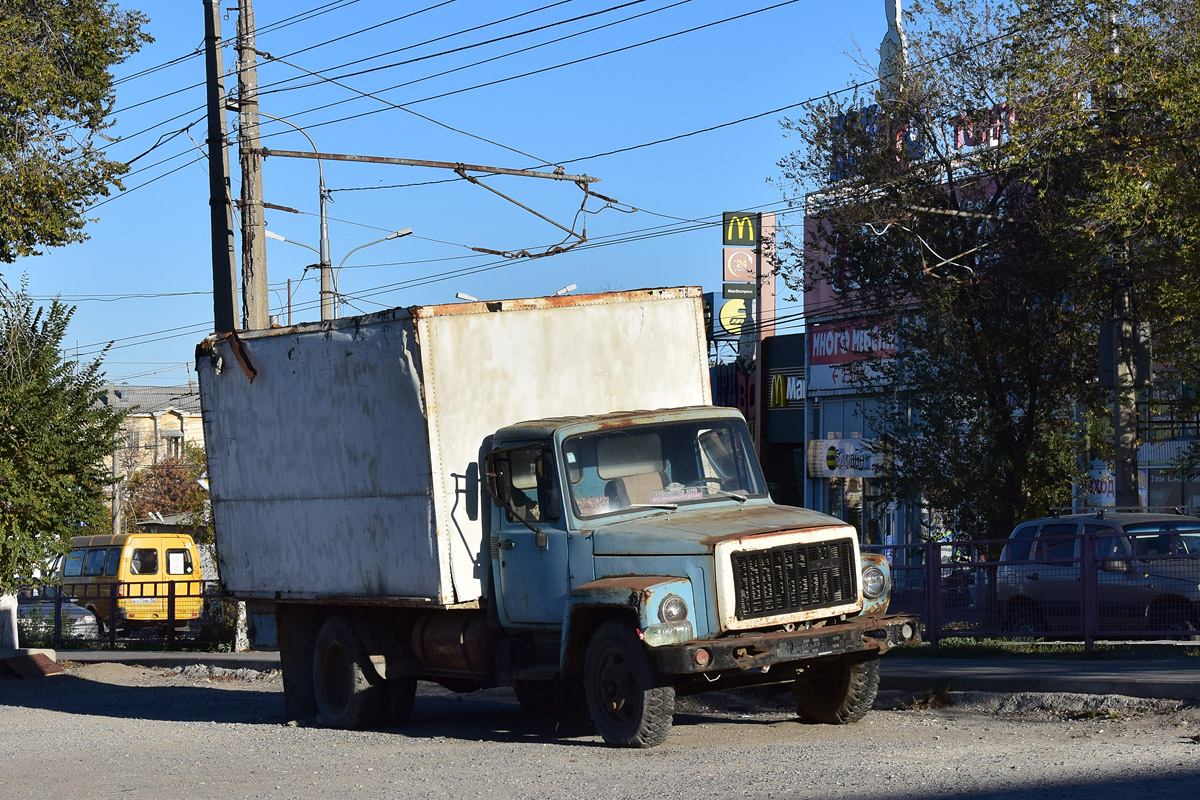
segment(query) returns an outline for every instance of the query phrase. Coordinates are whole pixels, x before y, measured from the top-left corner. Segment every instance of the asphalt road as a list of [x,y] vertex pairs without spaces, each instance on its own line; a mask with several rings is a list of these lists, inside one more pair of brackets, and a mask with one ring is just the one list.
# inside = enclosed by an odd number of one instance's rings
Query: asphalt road
[[681,699],[674,730],[665,745],[645,752],[607,748],[594,734],[556,732],[550,722],[524,714],[506,689],[457,696],[423,683],[412,723],[402,728],[355,732],[296,726],[284,718],[279,674],[190,667],[182,671],[99,663],[71,666],[66,675],[36,680],[0,679],[0,797],[392,797],[667,798],[724,797],[870,798],[961,797],[994,800],[1052,796],[1059,800],[1135,795],[1141,800],[1193,797],[1200,780],[1200,709],[1169,701],[1061,694],[950,694],[947,708],[910,707],[911,695],[891,694],[861,723],[848,726],[804,725],[795,719],[785,692],[723,692]]

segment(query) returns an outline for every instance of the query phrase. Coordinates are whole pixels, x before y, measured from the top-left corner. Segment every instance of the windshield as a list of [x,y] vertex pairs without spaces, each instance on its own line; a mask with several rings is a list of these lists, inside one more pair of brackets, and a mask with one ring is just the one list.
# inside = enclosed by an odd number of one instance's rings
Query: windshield
[[585,519],[639,507],[674,508],[681,504],[733,497],[742,500],[767,493],[743,423],[735,420],[696,420],[684,422],[636,426],[581,435],[565,440],[563,452],[571,499],[577,516]]
[[1140,556],[1159,556],[1172,554],[1172,539],[1175,539],[1176,548],[1173,554],[1186,555],[1200,554],[1200,523],[1190,520],[1127,524],[1123,529],[1133,537],[1133,552]]

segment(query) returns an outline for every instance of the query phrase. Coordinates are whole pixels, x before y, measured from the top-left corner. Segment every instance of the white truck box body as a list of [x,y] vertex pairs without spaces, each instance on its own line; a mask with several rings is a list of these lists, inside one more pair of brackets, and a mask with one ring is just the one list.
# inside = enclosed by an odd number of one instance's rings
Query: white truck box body
[[710,404],[708,359],[699,288],[682,288],[404,308],[340,320],[208,338],[197,354],[216,541],[225,589],[244,598],[371,598],[390,603],[445,606],[470,603],[482,597],[490,564],[479,462],[485,439],[501,427],[528,419]]

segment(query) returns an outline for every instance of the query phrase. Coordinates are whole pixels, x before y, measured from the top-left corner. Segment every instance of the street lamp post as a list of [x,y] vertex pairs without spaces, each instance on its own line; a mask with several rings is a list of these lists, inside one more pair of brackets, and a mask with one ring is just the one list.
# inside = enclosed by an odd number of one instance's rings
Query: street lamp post
[[[333,292],[335,299],[340,296],[337,286],[341,270],[351,255],[356,252],[370,246],[412,234],[412,227],[408,227],[391,232],[387,236],[363,244],[351,249],[346,254],[339,263],[334,282],[334,290]],[[334,315],[336,318],[337,311],[335,306]]]
[[319,183],[320,248],[318,252],[320,260],[320,277],[321,321],[334,319],[334,302],[332,286],[327,217],[327,204],[329,196],[323,176],[323,166],[319,150],[309,134],[302,128],[286,119],[273,116],[260,111],[259,114],[273,120],[285,123],[304,135],[312,147],[318,165]]

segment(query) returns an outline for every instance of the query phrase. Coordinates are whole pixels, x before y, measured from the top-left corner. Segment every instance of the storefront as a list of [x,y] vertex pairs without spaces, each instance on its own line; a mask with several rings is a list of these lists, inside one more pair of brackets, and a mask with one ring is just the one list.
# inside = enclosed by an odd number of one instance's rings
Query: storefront
[[807,386],[805,376],[805,333],[771,337],[764,340],[763,357],[765,382],[762,406],[765,410],[760,449],[760,457],[773,499],[781,504],[803,506],[805,501],[804,493]]

